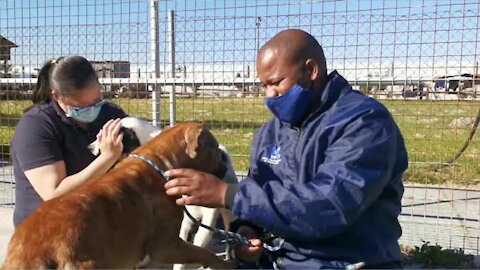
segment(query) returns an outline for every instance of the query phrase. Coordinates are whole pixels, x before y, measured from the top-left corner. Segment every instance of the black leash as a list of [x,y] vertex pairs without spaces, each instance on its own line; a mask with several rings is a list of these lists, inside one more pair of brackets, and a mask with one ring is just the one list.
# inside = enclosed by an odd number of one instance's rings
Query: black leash
[[[187,216],[198,226],[218,234],[225,238],[220,242],[226,244],[232,247],[239,245],[244,245],[248,247],[254,247],[247,238],[240,234],[228,231],[222,229],[216,228],[211,227],[200,222],[191,215],[184,205],[184,211]],[[128,154],[127,157],[135,158],[139,159],[143,161],[152,168],[156,171],[167,181],[171,179],[165,175],[165,171],[164,171],[153,162],[147,158],[143,156],[136,154]],[[272,246],[264,242],[262,247],[271,252],[277,251],[281,248],[285,240],[280,238],[279,244]]]
[[[197,225],[208,230],[218,234],[225,238],[220,242],[226,244],[231,251],[231,247],[239,245],[244,245],[248,247],[254,247],[247,238],[240,234],[228,231],[221,229],[211,227],[200,222],[194,218],[184,206],[184,211],[187,216]],[[128,154],[127,157],[135,158],[140,159],[160,174],[167,182],[171,179],[167,176],[166,176],[164,171],[153,162],[147,158],[143,156],[136,154]],[[280,250],[286,240],[282,238],[273,238],[279,240],[278,244],[274,246],[270,245],[263,241],[263,248],[271,252],[274,252]],[[357,270],[365,266],[365,262],[359,262],[353,264],[347,265],[345,269],[348,270]]]

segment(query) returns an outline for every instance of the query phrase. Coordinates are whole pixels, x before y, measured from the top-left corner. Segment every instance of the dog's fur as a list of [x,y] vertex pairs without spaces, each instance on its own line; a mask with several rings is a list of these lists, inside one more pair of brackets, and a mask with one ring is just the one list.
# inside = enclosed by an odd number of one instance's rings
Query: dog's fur
[[[121,120],[124,136],[123,142],[124,146],[124,152],[129,153],[139,144],[143,145],[153,137],[161,132],[160,128],[155,126],[149,122],[135,117],[126,117]],[[218,217],[221,216],[225,228],[228,229],[230,224],[234,218],[232,212],[226,209],[210,208],[192,205],[186,207],[187,209],[195,219],[211,227],[215,227]],[[192,241],[194,245],[205,248],[212,238],[213,232],[200,227],[194,235]],[[223,180],[229,183],[235,183],[238,181],[228,152],[225,147],[220,145],[220,149],[225,153],[227,168],[227,172]],[[185,214],[183,220],[179,234],[180,238],[186,241],[196,226],[192,220]],[[96,141],[89,147],[96,156],[99,153],[98,142]],[[185,265],[176,264],[173,269],[184,269]]]
[[[193,217],[200,222],[211,227],[215,227],[219,215],[221,215],[225,230],[228,230],[231,222],[233,221],[234,217],[231,211],[225,208],[210,208],[190,205],[185,207]],[[200,226],[194,235],[192,243],[197,246],[206,248],[213,236],[213,232]],[[232,163],[230,156],[224,146],[220,145],[219,147],[225,154],[227,168],[227,172],[222,179],[228,183],[237,183],[238,181]],[[185,214],[182,224],[179,236],[186,241],[191,233],[195,226],[194,222]],[[185,269],[187,266],[180,264],[175,264],[173,268],[175,270]]]
[[[181,263],[196,263],[214,268],[230,268],[232,263],[223,261],[210,252],[181,240],[178,236],[183,216],[182,208],[175,204],[175,199],[166,195],[164,188],[165,180],[142,160],[133,158],[126,158],[119,162],[114,168],[104,175],[94,178],[76,190],[65,195],[45,202],[18,226],[10,241],[6,260],[1,269],[62,268],[133,268],[148,255],[153,262],[166,264]],[[192,168],[223,177],[227,169],[217,142],[210,132],[198,124],[185,123],[166,130],[133,152],[148,158],[165,170],[177,167]]]

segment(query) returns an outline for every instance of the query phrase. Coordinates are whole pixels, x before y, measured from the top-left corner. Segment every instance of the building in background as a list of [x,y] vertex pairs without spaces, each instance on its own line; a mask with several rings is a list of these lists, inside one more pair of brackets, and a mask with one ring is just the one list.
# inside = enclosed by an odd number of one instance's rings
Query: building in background
[[130,62],[128,61],[91,61],[91,63],[96,71],[99,78],[130,78]]
[[17,45],[11,41],[1,35],[0,36],[0,77],[9,77],[9,70],[11,66],[9,62],[11,58],[11,49],[19,46]]

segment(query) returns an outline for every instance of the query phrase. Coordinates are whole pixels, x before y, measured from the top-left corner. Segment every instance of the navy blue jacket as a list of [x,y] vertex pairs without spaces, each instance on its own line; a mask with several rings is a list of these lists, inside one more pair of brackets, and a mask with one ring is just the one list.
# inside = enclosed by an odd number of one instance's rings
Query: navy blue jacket
[[254,139],[251,155],[249,175],[239,183],[232,210],[236,216],[287,240],[280,251],[272,254],[278,266],[288,268],[343,268],[350,263],[362,261],[371,265],[400,261],[401,257],[398,240],[401,235],[401,229],[398,220],[403,192],[402,176],[408,165],[407,153],[401,133],[388,110],[379,102],[352,89],[344,78],[335,71],[328,75],[328,83],[322,95],[319,107],[305,120],[300,128],[295,128],[274,118],[261,127]]

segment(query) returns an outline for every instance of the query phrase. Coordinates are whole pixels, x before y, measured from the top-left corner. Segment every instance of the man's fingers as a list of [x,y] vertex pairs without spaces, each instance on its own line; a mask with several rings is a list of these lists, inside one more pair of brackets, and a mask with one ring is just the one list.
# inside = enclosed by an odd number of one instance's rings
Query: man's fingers
[[179,198],[176,200],[176,204],[180,206],[189,205],[195,205],[197,203],[194,197],[188,196],[187,197],[183,197]]
[[174,196],[189,195],[191,194],[191,188],[187,186],[184,186],[178,185],[166,189],[166,194],[170,196]]
[[193,176],[195,171],[191,169],[172,169],[165,172],[165,173],[168,177],[173,178],[185,177],[189,177]]
[[249,247],[249,250],[257,250],[261,248],[262,246],[262,241],[259,239],[251,239],[250,242],[253,247]]
[[[178,177],[170,180],[165,183],[164,187],[168,190],[174,188],[178,186],[185,186],[188,184],[188,180],[185,178]],[[170,176],[166,174],[168,173],[164,173],[168,176]]]
[[250,242],[253,246],[248,247],[243,245],[235,247],[235,251],[239,258],[243,259],[244,260],[252,262],[258,260],[261,255],[263,252],[263,248],[261,240],[257,239],[250,239]]
[[248,247],[248,251],[247,252],[251,254],[253,253],[257,253],[261,252],[262,248],[263,247],[259,247],[255,246],[253,247]]

